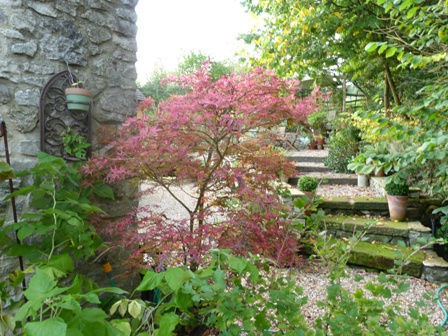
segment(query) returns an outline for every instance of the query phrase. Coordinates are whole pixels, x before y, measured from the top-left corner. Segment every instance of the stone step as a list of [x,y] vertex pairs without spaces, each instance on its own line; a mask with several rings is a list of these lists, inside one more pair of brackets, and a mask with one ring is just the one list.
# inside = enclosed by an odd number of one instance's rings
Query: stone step
[[289,160],[294,162],[298,162],[305,163],[305,162],[309,163],[313,162],[318,163],[323,163],[323,158],[325,157],[313,156],[290,156],[286,155],[285,157]]
[[400,240],[405,243],[408,247],[418,243],[420,239],[426,241],[432,237],[432,229],[422,225],[420,221],[404,222],[395,222],[387,220],[384,218],[372,218],[349,216],[325,216],[322,225],[324,229],[334,237],[343,238],[351,237],[356,232],[365,232],[365,240],[371,242],[379,242],[397,245]]
[[306,162],[304,163],[300,162],[296,162],[295,165],[297,171],[301,173],[313,172],[326,173],[330,173],[330,169],[323,164],[324,163],[312,162]]
[[[411,248],[382,243],[376,243],[364,242],[360,241],[352,249],[349,256],[348,263],[350,265],[354,265],[386,272],[395,267],[394,261],[397,259],[397,255],[401,255],[408,256],[415,251]],[[424,262],[427,258],[425,252],[419,251],[409,258],[409,263],[403,266],[403,273],[415,277],[424,277]],[[314,254],[314,247],[313,243],[309,241],[304,241],[304,253],[310,255]],[[336,243],[336,238],[330,238],[329,243],[332,244]]]
[[[322,174],[314,174],[310,173],[312,174],[306,174],[306,175],[315,177],[320,180],[321,178],[322,180],[321,184],[336,185],[357,185],[357,179],[356,175],[350,176],[348,174],[344,174],[343,176],[328,175],[324,173]],[[288,179],[288,183],[292,186],[296,186],[298,181],[299,177],[292,177]]]
[[[385,197],[349,197],[323,197],[320,198],[321,204],[319,204],[319,208],[323,209],[326,214],[340,214],[342,213],[346,215],[369,215],[389,217],[389,213],[387,201]],[[430,198],[421,197],[419,198],[409,198],[406,218],[411,221],[416,220],[426,222],[428,218],[428,210],[435,206],[437,207],[441,205],[441,200]]]
[[[395,267],[395,261],[398,255],[409,256],[415,251],[411,248],[407,247],[405,248],[389,244],[379,243],[381,244],[376,244],[368,242],[358,242],[351,251],[348,263],[353,265],[373,268],[385,272]],[[419,278],[423,276],[424,262],[426,258],[426,253],[422,251],[417,252],[408,259],[408,263],[403,266],[403,274],[405,274]]]

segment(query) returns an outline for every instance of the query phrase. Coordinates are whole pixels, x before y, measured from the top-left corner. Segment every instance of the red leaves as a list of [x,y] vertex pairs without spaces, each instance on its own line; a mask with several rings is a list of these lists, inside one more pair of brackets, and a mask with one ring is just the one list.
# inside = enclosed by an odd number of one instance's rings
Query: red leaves
[[[137,244],[163,260],[182,261],[197,264],[211,246],[229,247],[242,254],[249,252],[262,253],[283,263],[294,261],[298,242],[291,238],[288,223],[280,216],[282,205],[278,200],[272,182],[281,170],[286,175],[293,174],[295,167],[271,147],[270,129],[287,119],[302,123],[316,108],[317,89],[306,99],[299,99],[295,93],[299,86],[298,81],[281,79],[269,70],[257,68],[247,73],[233,74],[212,82],[208,72],[209,65],[205,64],[198,72],[190,76],[173,77],[169,79],[191,89],[185,95],[172,97],[166,101],[160,103],[154,118],[129,118],[123,126],[114,136],[110,151],[104,156],[94,158],[82,169],[89,178],[104,178],[108,183],[130,178],[141,181],[150,180],[171,191],[173,180],[167,180],[167,176],[174,176],[180,179],[192,179],[196,181],[197,197],[195,205],[187,207],[190,217],[181,222],[152,213],[142,218],[141,213],[137,215],[141,228],[140,232],[121,232],[126,243]],[[213,220],[220,213],[220,223]],[[149,100],[140,107],[151,105]]]

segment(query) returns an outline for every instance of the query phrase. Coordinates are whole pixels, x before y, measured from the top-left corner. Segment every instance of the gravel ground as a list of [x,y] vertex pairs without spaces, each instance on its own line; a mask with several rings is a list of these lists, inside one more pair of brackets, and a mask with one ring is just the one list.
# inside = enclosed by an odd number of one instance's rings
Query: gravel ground
[[359,196],[376,197],[380,197],[373,188],[367,187],[362,187],[346,185],[320,185],[317,191],[317,195],[326,196],[342,196],[350,198]]
[[[304,290],[304,295],[308,297],[308,302],[302,309],[303,314],[310,323],[322,314],[322,310],[315,304],[320,300],[324,300],[326,296],[326,288],[329,283],[328,276],[328,270],[320,265],[319,263],[307,261],[304,267],[288,271],[289,274],[295,278],[297,282]],[[155,193],[144,198],[141,205],[145,205],[165,211],[168,217],[179,219],[184,217],[186,213],[170,195],[165,191],[158,189]],[[393,298],[401,303],[401,307],[405,310],[413,306],[415,302],[422,299],[425,293],[432,293],[436,291],[439,286],[420,279],[411,277],[409,281],[410,283],[410,288],[408,292]],[[350,277],[341,279],[343,287],[352,291],[363,286],[369,281],[374,281],[377,276],[375,273],[370,273],[358,268],[353,268],[347,267],[347,271]],[[321,186],[319,192],[321,195],[348,196],[363,195],[370,194],[369,188],[361,188],[349,186]],[[444,317],[441,310],[434,300],[429,303],[421,310],[429,315],[431,323],[438,325],[442,322]],[[190,204],[194,201],[194,194],[191,184],[185,184],[181,187],[176,189],[176,195],[183,201]],[[357,283],[354,279],[354,275],[360,275],[364,277],[363,281]],[[448,308],[448,296],[442,295],[443,302]]]
[[[310,262],[300,269],[292,271],[291,274],[296,280],[298,285],[302,287],[304,291],[303,295],[308,297],[308,302],[303,307],[302,311],[306,319],[311,323],[317,318],[323,314],[323,310],[317,306],[317,302],[326,299],[326,288],[329,283],[328,274],[328,270],[315,262]],[[433,284],[427,281],[421,279],[410,277],[409,282],[410,288],[407,292],[397,295],[394,294],[390,299],[382,299],[386,305],[393,301],[399,301],[404,313],[411,307],[416,307],[415,302],[422,300],[425,293],[429,294],[432,299],[440,285]],[[347,267],[346,270],[349,277],[340,279],[342,287],[352,292],[359,288],[363,288],[367,283],[371,281],[375,283],[378,275],[360,268]],[[444,318],[442,311],[434,299],[426,301],[426,305],[422,308],[419,308],[421,313],[426,313],[429,317],[429,321],[434,325],[440,325]],[[448,295],[442,292],[441,297],[442,303],[448,307]],[[354,280],[355,274],[364,278],[360,282]],[[373,298],[370,293],[365,297]]]

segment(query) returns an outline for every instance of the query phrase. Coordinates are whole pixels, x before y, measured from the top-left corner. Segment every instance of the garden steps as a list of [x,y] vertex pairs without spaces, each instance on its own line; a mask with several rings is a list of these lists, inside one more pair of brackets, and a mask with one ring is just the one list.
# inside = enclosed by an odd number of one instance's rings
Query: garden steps
[[330,172],[329,168],[323,164],[323,160],[328,154],[328,150],[305,150],[297,152],[288,152],[284,155],[288,160],[293,161],[299,174],[289,178],[288,183],[293,186],[297,185],[297,182],[300,176],[306,175],[321,179],[323,184],[336,185],[357,185],[357,178],[356,174],[337,174]]
[[[413,252],[410,246],[417,242],[418,237],[427,238],[432,236],[432,230],[429,226],[426,211],[433,206],[440,206],[440,200],[422,197],[409,199],[407,215],[408,222],[390,222],[387,201],[384,196],[380,197],[358,196],[354,197],[334,196],[319,196],[319,206],[326,214],[324,222],[326,226],[326,230],[334,236],[343,239],[353,236],[354,232],[364,230],[366,226],[371,224],[365,236],[366,240],[357,244],[350,255],[349,263],[357,266],[385,271],[393,267],[398,251],[406,255]],[[353,174],[335,174],[323,169],[323,159],[328,153],[327,149],[320,151],[302,151],[294,155],[286,154],[288,159],[295,162],[297,168],[301,174],[324,179],[321,183],[333,185],[357,185],[357,176]],[[417,254],[410,264],[405,266],[404,273],[436,283],[446,282],[448,278],[448,262],[444,260],[433,251],[429,249]],[[292,198],[303,196],[302,192],[291,186],[296,186],[299,177],[293,177],[288,180],[289,188]],[[384,188],[382,179],[371,181],[375,190],[380,191]],[[396,245],[399,241],[403,241],[407,246],[404,250]],[[313,156],[307,156],[309,152]]]
[[323,158],[326,156],[305,156],[289,155],[285,155],[286,158],[290,161],[304,163],[323,163]]
[[[409,263],[403,267],[403,274],[405,274],[426,280],[432,283],[436,283],[440,284],[445,283],[448,276],[448,262],[441,258],[433,250],[423,250],[416,252],[411,247],[402,247],[392,244],[376,242],[365,242],[361,241],[354,246],[349,255],[348,264],[354,266],[386,272],[395,266],[395,261],[400,255],[404,256],[408,256],[414,253],[409,259]],[[313,242],[304,242],[304,253],[309,255],[313,254]]]

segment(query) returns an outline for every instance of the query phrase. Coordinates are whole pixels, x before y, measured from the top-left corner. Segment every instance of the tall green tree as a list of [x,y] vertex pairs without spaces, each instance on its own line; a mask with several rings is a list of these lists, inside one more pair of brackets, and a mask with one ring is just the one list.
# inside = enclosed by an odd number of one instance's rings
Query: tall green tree
[[212,76],[212,80],[215,81],[221,77],[225,75],[229,75],[232,71],[233,67],[229,65],[224,62],[218,61],[214,61],[211,57],[200,52],[196,52],[192,51],[192,52],[182,56],[176,72],[179,75],[191,75],[195,73],[201,66],[205,62],[210,61],[211,63],[210,75]]
[[245,36],[246,42],[253,44],[260,57],[251,61],[256,64],[263,64],[274,69],[281,75],[287,76],[300,75],[319,75],[323,73],[334,72],[350,80],[367,96],[382,93],[381,85],[385,86],[384,104],[386,108],[390,108],[391,96],[397,105],[401,102],[396,83],[400,81],[401,72],[395,69],[396,62],[386,58],[382,55],[367,53],[364,49],[368,43],[382,38],[378,28],[386,29],[391,21],[385,20],[386,16],[383,8],[370,1],[348,0],[326,0],[315,2],[311,2],[307,0],[288,0],[270,1],[244,0],[244,6],[262,19],[263,25],[255,32]]
[[180,94],[184,92],[177,84],[171,83],[164,85],[161,84],[161,81],[172,74],[161,66],[157,66],[144,84],[137,83],[137,86],[146,97],[151,97],[154,101],[156,107],[162,101],[168,99],[171,95],[176,94]]
[[183,75],[188,76],[194,74],[201,66],[205,62],[211,61],[210,74],[214,82],[224,75],[229,75],[235,68],[234,66],[230,65],[223,61],[215,61],[209,56],[200,52],[192,51],[180,57],[178,66],[174,71],[170,72],[161,66],[157,66],[144,85],[138,83],[138,87],[146,97],[151,97],[154,101],[155,106],[158,106],[160,102],[166,100],[171,96],[177,94],[183,94],[187,91],[175,83],[167,81],[163,81],[168,77],[174,75]]

